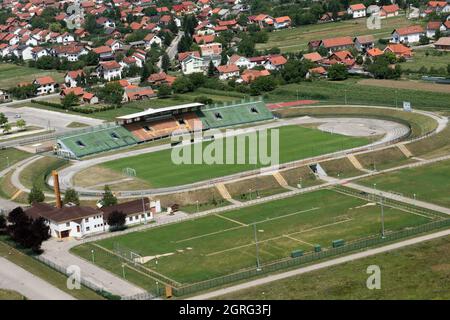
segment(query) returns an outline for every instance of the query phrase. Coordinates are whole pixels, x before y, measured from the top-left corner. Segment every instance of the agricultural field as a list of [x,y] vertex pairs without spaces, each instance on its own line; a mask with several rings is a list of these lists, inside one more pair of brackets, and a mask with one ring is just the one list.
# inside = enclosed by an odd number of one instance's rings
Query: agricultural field
[[417,90],[433,92],[445,93],[450,94],[450,85],[431,83],[433,82],[428,82],[416,80],[390,80],[382,79],[384,80],[378,79],[364,79],[358,82],[358,84],[363,85],[374,86],[378,87],[391,88],[413,90]]
[[[380,208],[377,204],[329,190],[318,191],[235,210],[133,233],[81,245],[72,249],[73,253],[90,260],[94,249],[95,263],[108,270],[121,274],[120,260],[113,254],[118,245],[140,255],[144,260],[139,279],[134,278],[136,274],[129,280],[145,287],[148,280],[151,285],[149,274],[157,274],[166,281],[176,282],[181,285],[193,283],[221,276],[256,266],[256,258],[255,235],[258,242],[259,261],[262,266],[277,260],[289,258],[292,250],[303,250],[306,254],[313,251],[315,245],[320,245],[323,251],[329,249],[333,240],[342,239],[348,242],[381,235]],[[423,214],[415,214],[390,207],[385,207],[384,214],[386,232],[388,233],[430,222],[434,217]],[[128,265],[128,269],[132,269],[133,265]]]
[[410,101],[413,108],[427,109],[431,110],[442,111],[449,110],[449,105],[450,93],[435,92],[431,95],[429,91],[395,88],[395,86],[385,87],[364,84],[359,84],[358,78],[351,78],[344,81],[334,81],[321,80],[310,82],[303,82],[300,84],[290,84],[279,87],[265,96],[268,103],[272,102],[291,101],[302,99],[309,99],[318,100],[322,103],[331,104],[337,104],[387,106],[400,108],[403,101]]
[[[295,299],[305,300],[314,299],[353,299],[372,300],[385,299],[389,300],[418,299],[431,300],[450,299],[450,292],[448,285],[448,278],[450,274],[450,236],[433,240],[358,260],[274,282],[268,284],[247,289],[225,296],[217,297],[217,299],[246,299],[251,300],[280,299],[286,300]],[[376,265],[380,266],[382,274],[380,290],[368,290],[366,286],[367,275],[366,270],[369,265]]]
[[371,186],[375,183],[378,190],[393,191],[401,194],[404,196],[412,198],[416,195],[416,199],[437,204],[446,207],[450,207],[450,161],[445,161],[434,163],[430,165],[413,168],[404,169],[397,172],[382,174],[359,181],[364,185]]
[[[228,175],[261,167],[261,165],[248,164],[229,164],[225,165],[217,164],[188,164],[178,165],[174,164],[171,158],[172,150],[164,150],[158,152],[150,153],[122,159],[115,160],[103,164],[104,167],[122,173],[123,169],[129,167],[136,170],[136,177],[148,182],[153,187],[162,187],[186,184]],[[282,163],[311,157],[368,144],[369,140],[365,138],[358,138],[328,133],[313,129],[296,126],[279,127],[280,144],[279,149],[279,161]],[[249,159],[248,154],[248,143],[245,144],[246,159]],[[189,145],[183,152],[187,149],[190,150],[195,146]],[[204,142],[202,147],[206,147],[210,142]]]
[[30,68],[25,66],[20,66],[12,64],[0,63],[0,89],[8,89],[14,87],[18,84],[22,82],[32,82],[36,77],[49,76],[53,77],[54,80],[59,83],[63,82],[64,73],[59,72],[52,70],[42,70],[34,68]]
[[256,48],[260,50],[268,49],[276,47],[280,48],[283,53],[290,52],[294,52],[302,50],[307,50],[307,45],[309,41],[342,36],[348,36],[353,37],[363,35],[372,35],[377,39],[389,37],[392,31],[397,28],[415,24],[416,22],[408,20],[403,16],[399,16],[382,20],[382,24],[381,29],[368,29],[366,23],[366,19],[358,19],[342,21],[338,22],[303,26],[271,32],[267,43],[258,44]]
[[428,69],[425,73],[429,72],[431,68],[437,71],[443,75],[446,75],[447,66],[450,60],[450,53],[443,51],[439,51],[432,49],[419,49],[414,51],[413,59],[409,61],[404,62],[400,64],[403,70],[406,72],[409,70],[416,72],[423,68]]

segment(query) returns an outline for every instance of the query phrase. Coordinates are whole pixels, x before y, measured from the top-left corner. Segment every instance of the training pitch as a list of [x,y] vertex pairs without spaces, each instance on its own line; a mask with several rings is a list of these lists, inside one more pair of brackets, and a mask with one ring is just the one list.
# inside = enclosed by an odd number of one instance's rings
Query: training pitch
[[[146,273],[154,272],[166,280],[180,284],[189,284],[233,273],[256,266],[255,230],[259,249],[259,257],[261,265],[288,258],[293,250],[304,250],[305,254],[313,251],[315,245],[321,245],[323,251],[329,249],[333,240],[342,239],[348,242],[381,235],[381,206],[356,197],[345,195],[332,189],[317,191],[257,205],[160,227],[145,230],[86,244],[73,248],[73,252],[89,260],[94,249],[95,263],[104,268],[123,276],[121,260],[114,255],[114,247],[118,244],[128,248],[148,261],[137,268],[127,263],[126,278],[147,289],[152,287],[156,281]],[[437,217],[394,208],[384,205],[384,217],[386,234],[429,222]]]

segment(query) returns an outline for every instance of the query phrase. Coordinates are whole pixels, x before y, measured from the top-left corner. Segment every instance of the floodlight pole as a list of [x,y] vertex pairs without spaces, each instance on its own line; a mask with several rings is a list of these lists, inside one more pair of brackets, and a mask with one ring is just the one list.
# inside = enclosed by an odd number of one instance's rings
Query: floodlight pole
[[7,163],[7,168],[9,168],[9,157],[8,156],[6,157]]
[[125,265],[126,264],[122,263],[122,268],[123,278],[125,279],[126,278],[125,273]]
[[143,193],[141,195],[142,202],[142,206],[144,218],[144,223],[148,222],[147,221],[147,217],[145,209],[145,203]]
[[381,219],[382,233],[382,237],[384,240],[385,236],[385,232],[384,219],[384,214],[383,197],[381,196],[380,195],[381,199],[380,197],[381,211]]
[[258,242],[257,235],[256,227],[256,223],[253,224],[254,233],[255,243],[256,251],[256,255],[257,271],[260,271],[261,269],[260,265],[259,252]]
[[91,252],[92,256],[92,262],[95,264],[94,250],[92,248]]
[[197,214],[199,211],[199,200],[196,200]]

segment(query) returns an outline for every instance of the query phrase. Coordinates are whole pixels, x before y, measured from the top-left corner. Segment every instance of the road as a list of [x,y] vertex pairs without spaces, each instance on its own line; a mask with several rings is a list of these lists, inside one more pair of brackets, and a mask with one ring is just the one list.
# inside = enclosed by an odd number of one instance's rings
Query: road
[[191,297],[185,300],[199,300],[212,299],[235,292],[287,278],[318,270],[367,257],[401,248],[423,242],[450,235],[450,229],[426,235],[414,238],[377,248],[371,249],[361,252],[330,260],[320,263],[273,275],[225,288]]
[[[170,61],[171,61],[176,58],[175,57],[178,52],[177,48],[178,46],[178,44],[184,34],[184,32],[183,31],[179,31],[176,37],[174,38],[169,47],[166,48],[166,52],[168,56]],[[162,56],[161,56],[157,64],[158,68],[161,68],[162,60]]]
[[75,300],[75,298],[55,287],[51,285],[47,282],[0,256],[0,288],[17,291],[28,299],[37,300]]

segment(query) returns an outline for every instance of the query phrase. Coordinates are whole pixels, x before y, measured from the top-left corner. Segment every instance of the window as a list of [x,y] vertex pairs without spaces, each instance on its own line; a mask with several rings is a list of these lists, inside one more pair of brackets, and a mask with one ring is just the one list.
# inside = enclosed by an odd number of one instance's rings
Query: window
[[185,125],[186,124],[184,118],[183,120],[182,118],[178,120],[178,123],[181,125]]
[[251,110],[249,110],[253,113],[254,113],[258,114],[259,112],[255,107],[251,107]]
[[146,131],[152,131],[152,128],[147,125],[146,125],[142,127],[144,128],[143,129]]
[[120,137],[114,132],[113,132],[110,134],[113,139],[118,140]]
[[88,225],[86,228],[86,231],[90,231],[90,227]]
[[87,146],[80,140],[77,140],[76,143],[79,147],[83,148]]
[[67,222],[66,225],[66,227],[70,227],[70,222]]
[[218,112],[217,111],[214,115],[217,120],[219,120],[223,119],[222,115]]

